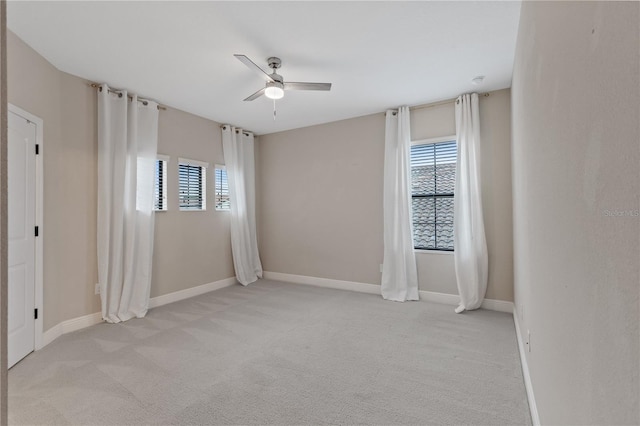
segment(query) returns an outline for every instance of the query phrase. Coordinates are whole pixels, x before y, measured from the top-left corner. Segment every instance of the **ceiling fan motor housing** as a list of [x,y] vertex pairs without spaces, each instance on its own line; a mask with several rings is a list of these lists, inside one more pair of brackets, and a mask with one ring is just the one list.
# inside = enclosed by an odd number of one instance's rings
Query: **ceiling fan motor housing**
[[[283,87],[283,77],[280,75],[276,73],[276,69],[280,68],[281,64],[281,60],[279,58],[275,57],[271,57],[267,59],[267,61],[269,66],[273,71],[271,75],[270,73],[270,77],[277,83],[279,83],[279,85],[275,84],[276,87],[284,88]],[[266,87],[270,87],[269,83]],[[274,84],[271,84],[271,86],[274,86]]]
[[284,90],[284,84],[280,81],[276,81],[274,82],[267,82],[266,85],[267,88],[272,87],[277,87]]

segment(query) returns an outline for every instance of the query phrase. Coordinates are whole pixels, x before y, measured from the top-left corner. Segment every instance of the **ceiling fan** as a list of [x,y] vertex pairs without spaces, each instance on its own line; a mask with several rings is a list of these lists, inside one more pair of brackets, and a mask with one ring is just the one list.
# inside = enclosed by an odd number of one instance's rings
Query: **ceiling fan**
[[330,91],[332,83],[287,82],[284,82],[283,77],[275,72],[281,65],[281,60],[276,57],[271,57],[267,59],[268,66],[274,71],[270,74],[267,73],[246,56],[239,54],[233,55],[249,68],[257,72],[266,79],[266,86],[248,97],[243,101],[252,101],[263,95],[270,99],[281,99],[284,95],[284,90],[305,90]]

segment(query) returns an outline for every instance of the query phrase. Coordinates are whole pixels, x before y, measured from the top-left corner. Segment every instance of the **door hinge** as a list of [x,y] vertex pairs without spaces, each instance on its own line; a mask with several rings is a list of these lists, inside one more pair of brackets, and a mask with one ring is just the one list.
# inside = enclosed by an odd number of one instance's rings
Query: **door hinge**
[[38,155],[39,155],[39,144],[35,144],[35,154]]
[[35,226],[35,237],[38,237],[39,235],[39,227],[37,226]]
[[34,310],[34,319],[38,319],[38,310],[36,307]]

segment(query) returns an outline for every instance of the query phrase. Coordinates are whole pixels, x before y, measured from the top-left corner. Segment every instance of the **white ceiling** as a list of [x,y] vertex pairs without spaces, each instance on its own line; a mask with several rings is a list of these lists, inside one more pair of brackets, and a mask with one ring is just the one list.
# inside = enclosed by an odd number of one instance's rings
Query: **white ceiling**
[[[417,105],[454,97],[467,91],[487,91],[510,87],[520,7],[520,2],[167,2],[134,1],[124,2],[44,2],[10,1],[8,5],[8,27],[60,70],[97,82],[105,82],[115,88],[125,88],[173,107],[220,122],[233,124],[263,134],[364,115],[403,105]],[[331,92],[286,92],[285,97],[277,102],[277,120],[272,119],[272,101],[263,97],[251,102],[243,102],[244,98],[264,86],[264,81],[234,57],[235,53],[246,54],[267,71],[266,57],[277,56],[283,60],[280,72],[286,81],[332,82]],[[481,87],[471,85],[471,79],[479,75],[487,76]]]

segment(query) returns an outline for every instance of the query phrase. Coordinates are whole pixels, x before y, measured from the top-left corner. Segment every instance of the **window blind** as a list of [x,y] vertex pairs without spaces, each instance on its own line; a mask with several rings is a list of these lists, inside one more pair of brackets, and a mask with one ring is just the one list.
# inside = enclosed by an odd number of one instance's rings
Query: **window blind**
[[204,183],[206,170],[203,166],[184,163],[179,163],[179,208],[182,210],[205,210],[205,190]]
[[215,171],[215,206],[216,210],[230,210],[229,188],[228,185],[227,172],[225,166],[216,166]]
[[456,140],[445,142],[413,145],[411,149],[411,173],[414,247],[418,249],[454,250],[453,236],[453,213],[455,178],[457,150]]
[[155,167],[154,198],[154,210],[167,210],[166,199],[166,161],[161,159],[157,159],[155,163]]

